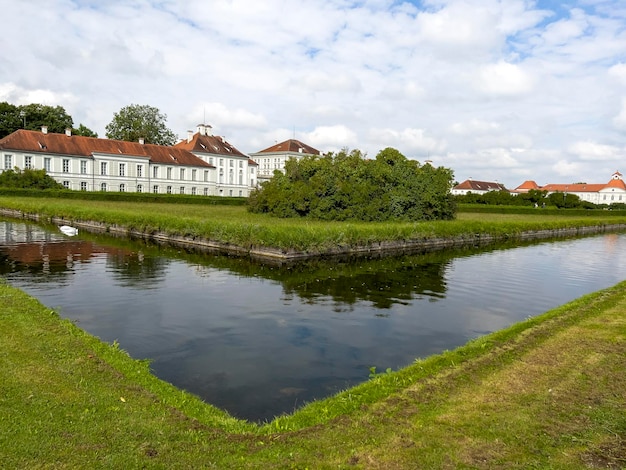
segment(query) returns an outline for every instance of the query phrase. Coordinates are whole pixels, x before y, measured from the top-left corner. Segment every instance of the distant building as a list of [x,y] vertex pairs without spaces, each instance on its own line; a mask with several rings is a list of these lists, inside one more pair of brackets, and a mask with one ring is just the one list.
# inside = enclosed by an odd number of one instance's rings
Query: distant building
[[216,185],[216,195],[225,196],[248,197],[250,189],[257,186],[256,173],[257,164],[246,155],[227,142],[224,137],[212,135],[210,125],[198,124],[196,134],[189,130],[187,139],[177,143],[174,148],[187,150],[210,165],[215,168],[214,180]]
[[549,194],[557,192],[567,194],[573,194],[579,197],[580,200],[590,202],[594,204],[603,204],[626,203],[626,185],[620,172],[616,170],[611,177],[608,183],[602,184],[574,183],[576,184],[547,184],[544,186],[539,186],[533,181],[527,181],[511,192],[515,194],[526,193],[531,189],[545,191]]
[[320,155],[320,151],[295,139],[289,139],[289,140],[276,144],[270,147],[255,153],[251,153],[250,155],[258,165],[258,173],[257,177],[259,183],[269,180],[273,176],[275,169],[284,172],[285,162],[291,158],[297,159],[308,156]]
[[464,195],[469,193],[478,194],[485,194],[491,191],[507,191],[504,185],[496,182],[477,181],[469,179],[453,187],[451,191],[452,195]]

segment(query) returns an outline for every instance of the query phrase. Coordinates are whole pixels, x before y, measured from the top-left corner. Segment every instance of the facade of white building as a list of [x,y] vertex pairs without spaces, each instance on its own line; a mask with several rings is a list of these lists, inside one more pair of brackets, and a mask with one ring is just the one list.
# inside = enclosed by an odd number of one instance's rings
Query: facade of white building
[[129,142],[72,135],[68,129],[65,134],[49,133],[44,126],[41,131],[19,130],[0,140],[0,172],[11,169],[45,169],[46,173],[69,189],[87,191],[145,192],[197,195],[225,195],[218,190],[216,167],[183,148],[146,144],[142,142]]
[[255,153],[251,153],[250,155],[258,165],[258,173],[257,178],[259,183],[269,180],[273,176],[275,169],[284,172],[285,162],[291,158],[297,159],[308,156],[320,155],[320,151],[295,139],[291,139],[277,144]]

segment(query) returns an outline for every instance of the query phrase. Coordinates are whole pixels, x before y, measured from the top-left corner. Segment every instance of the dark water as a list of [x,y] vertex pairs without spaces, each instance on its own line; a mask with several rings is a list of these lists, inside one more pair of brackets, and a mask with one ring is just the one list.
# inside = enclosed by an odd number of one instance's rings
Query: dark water
[[59,308],[62,316],[76,320],[79,326],[108,342],[116,341],[135,358],[150,358],[155,375],[193,393],[241,418],[259,421],[296,409],[309,400],[325,397],[368,379],[369,367],[398,369],[422,357],[464,344],[471,339],[502,328],[588,293],[613,285],[626,278],[626,234],[613,234],[509,248],[410,255],[379,260],[313,261],[286,268],[257,264],[241,259],[203,254],[83,233],[70,239],[53,229],[0,218],[0,275],[51,307]]

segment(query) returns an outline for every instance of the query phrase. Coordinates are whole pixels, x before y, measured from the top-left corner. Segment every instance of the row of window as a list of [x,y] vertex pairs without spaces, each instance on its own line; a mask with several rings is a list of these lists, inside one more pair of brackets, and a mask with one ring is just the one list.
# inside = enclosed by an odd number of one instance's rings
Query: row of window
[[[80,182],[80,191],[87,191],[88,187],[88,183],[83,181],[84,182]],[[100,184],[100,191],[106,192],[110,187],[104,182]],[[159,185],[154,185],[152,188],[153,193],[157,194],[161,191]],[[139,184],[136,187],[136,193],[142,193],[144,189],[143,185]],[[168,194],[173,194],[173,186],[167,185],[165,191]],[[122,183],[118,187],[119,192],[126,192],[126,185]],[[197,187],[192,187],[190,194],[193,195],[198,195]],[[209,188],[205,187],[203,190],[203,196],[209,196]],[[70,181],[63,181],[63,186],[68,189],[70,188]],[[186,194],[185,187],[181,186],[179,189],[179,194]],[[234,196],[232,188],[229,192],[229,196]],[[239,189],[238,196],[242,197],[243,192]],[[224,192],[220,188],[220,196]]]
[[[234,170],[230,169],[226,179],[224,168],[219,168],[218,181],[219,184],[235,184],[235,177]],[[191,169],[189,174],[186,168],[180,168],[178,176],[183,182],[190,173],[190,181],[198,181],[198,169]],[[72,160],[65,157],[62,161],[62,173],[69,174],[72,168]],[[110,162],[102,161],[100,164],[100,176],[108,176],[110,169]],[[13,155],[4,154],[4,169],[13,169],[14,165],[13,159]],[[124,177],[130,176],[127,173],[127,163],[119,163],[117,169],[117,176]],[[81,175],[88,175],[88,160],[79,160],[79,169]],[[44,157],[43,169],[50,174],[52,167],[52,157]],[[30,169],[34,168],[32,156],[24,156],[24,169]],[[144,164],[137,164],[135,168],[137,178],[144,178]],[[152,167],[152,178],[159,179],[161,175],[161,168],[157,165]],[[240,186],[244,184],[244,170],[240,169],[237,176],[237,182]],[[173,175],[173,167],[166,167],[165,172],[166,179],[171,180]],[[204,170],[202,176],[204,182],[209,182],[209,170]],[[251,179],[251,186],[254,186],[254,179]],[[250,168],[251,173],[254,174],[254,168]],[[241,168],[243,163],[239,162]]]
[[[214,160],[213,156],[208,158],[208,163],[212,165],[214,165]],[[235,164],[233,159],[229,160],[229,167],[234,168]],[[221,167],[225,166],[224,165],[224,160],[223,158],[219,158],[219,165]],[[238,163],[239,168],[243,168],[243,161],[240,160]],[[218,160],[218,159],[214,159],[217,160]]]
[[[80,191],[88,191],[88,183],[83,181],[80,184]],[[110,188],[106,182],[102,182],[100,185],[100,191],[106,191]],[[119,192],[126,192],[127,187],[125,183],[120,183],[118,187]],[[141,183],[136,186],[136,192],[140,193],[144,192],[144,187]],[[168,185],[166,188],[166,194],[173,194],[173,187]],[[153,185],[153,193],[159,193],[160,189],[159,185]],[[193,195],[198,195],[197,187],[192,187],[190,194]],[[70,188],[70,181],[62,181],[63,186],[68,189]],[[185,186],[181,186],[179,189],[179,194],[186,194]],[[209,194],[209,188],[205,187],[203,190],[203,195],[208,196]],[[241,190],[240,193],[241,196]]]

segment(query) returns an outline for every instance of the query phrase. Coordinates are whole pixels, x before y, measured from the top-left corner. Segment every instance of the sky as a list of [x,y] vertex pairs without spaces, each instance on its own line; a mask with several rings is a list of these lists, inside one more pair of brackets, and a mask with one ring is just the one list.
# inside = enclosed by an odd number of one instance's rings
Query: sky
[[0,0],[3,27],[0,36],[0,100],[16,105],[36,103],[63,107],[73,117],[75,128],[81,123],[105,138],[105,127],[122,108],[131,104],[154,106],[167,117],[166,125],[181,139],[203,122],[245,154],[253,153],[293,137],[324,152],[358,148],[372,158],[382,149],[393,146],[408,158],[452,169],[456,180],[498,181],[511,190],[530,179],[540,183],[606,183],[617,169],[626,175],[626,2],[622,0],[426,0],[416,1],[356,0]]

